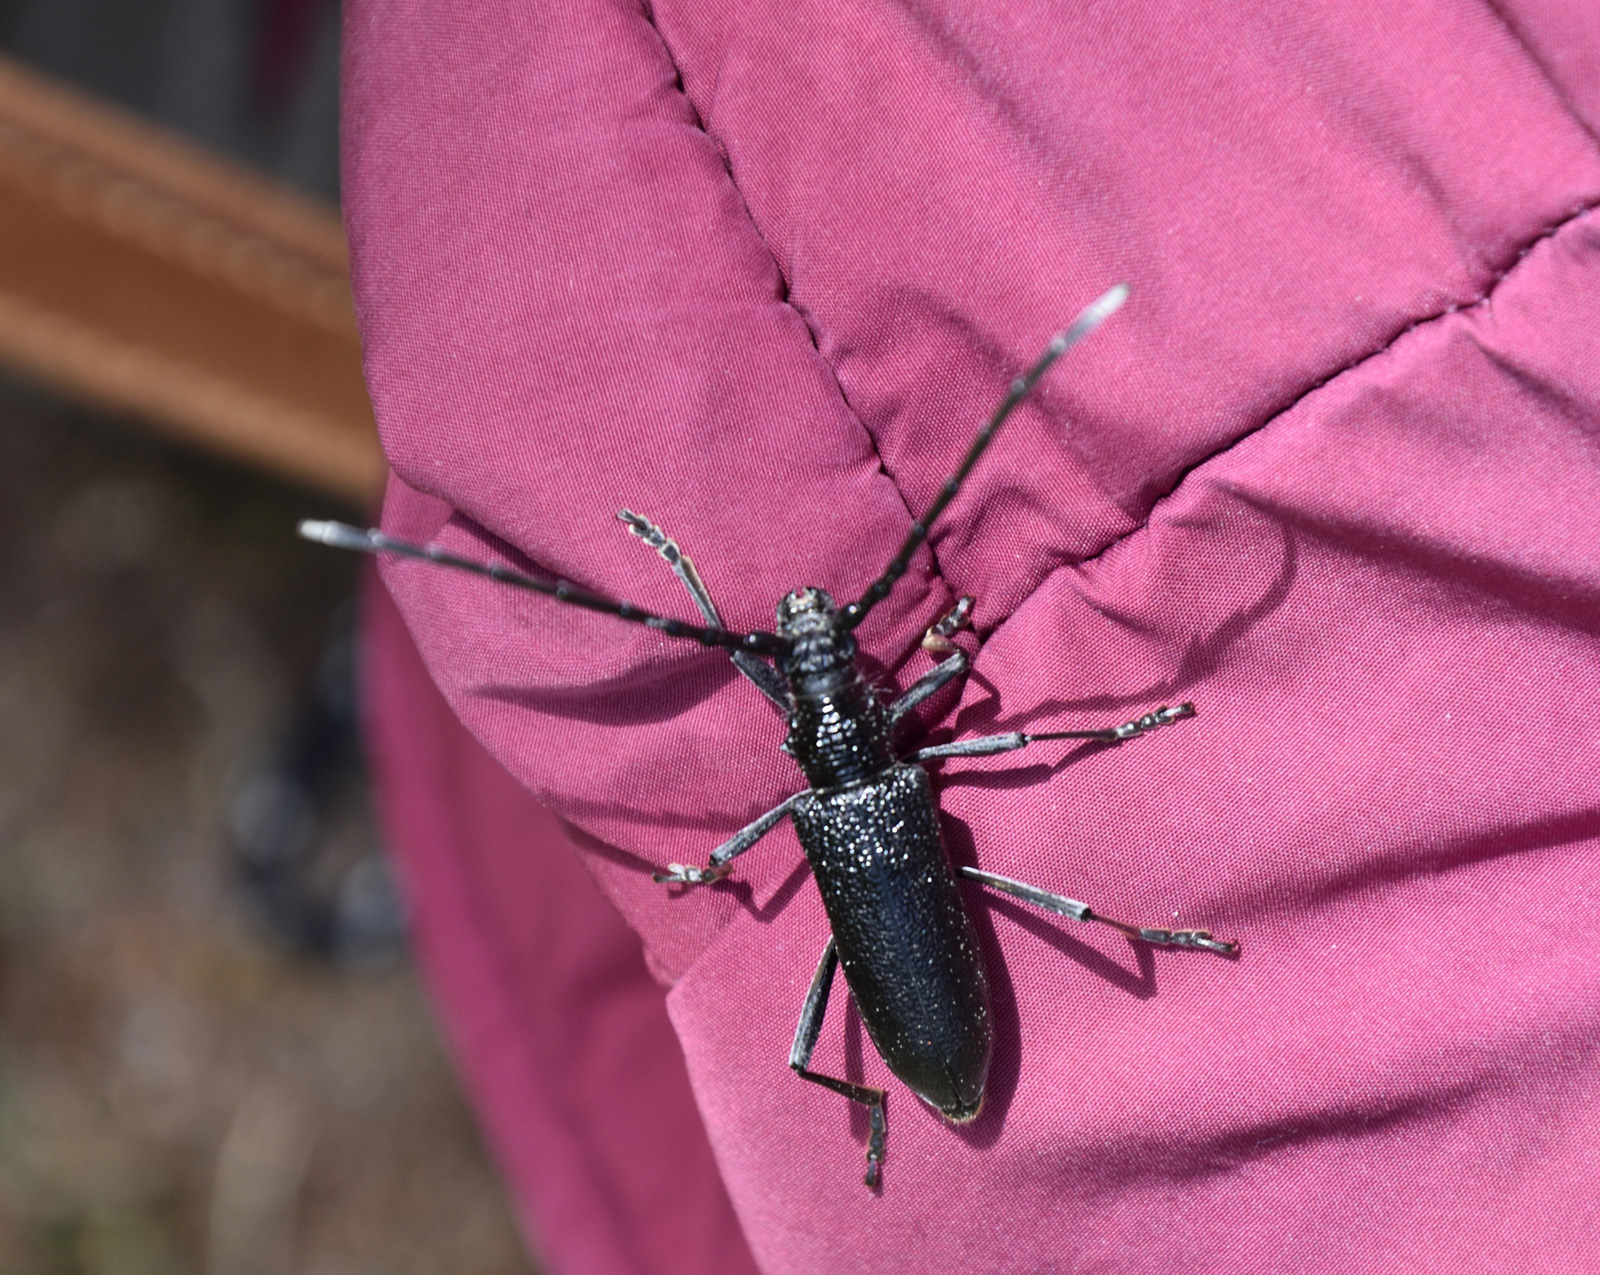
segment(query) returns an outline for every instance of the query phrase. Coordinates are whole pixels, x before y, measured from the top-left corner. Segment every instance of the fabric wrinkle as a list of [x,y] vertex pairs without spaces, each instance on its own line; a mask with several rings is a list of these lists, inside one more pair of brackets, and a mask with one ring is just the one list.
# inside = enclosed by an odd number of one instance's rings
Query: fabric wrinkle
[[[1595,1264],[1600,966],[1578,937],[1600,924],[1591,686],[1600,670],[1600,517],[1594,439],[1600,428],[1600,156],[1586,111],[1579,2],[1284,6],[1211,0],[1048,6],[733,5],[697,0],[522,7],[511,0],[351,0],[347,197],[370,385],[398,475],[384,517],[392,534],[520,556],[668,615],[692,610],[663,564],[610,519],[621,504],[659,521],[693,559],[732,626],[770,625],[773,602],[796,584],[864,588],[986,415],[1008,372],[1084,298],[1126,277],[1134,299],[1015,416],[905,583],[863,629],[875,680],[925,669],[917,638],[957,591],[978,596],[980,645],[972,673],[926,714],[938,736],[1105,726],[1183,699],[1199,716],[1118,747],[1058,747],[932,767],[951,856],[1145,923],[1202,926],[1245,943],[1239,962],[1152,949],[968,891],[996,1002],[992,1086],[980,1118],[956,1131],[891,1083],[883,1194],[860,1189],[861,1115],[784,1067],[826,922],[788,826],[740,858],[731,882],[675,895],[649,880],[653,865],[691,861],[797,788],[776,713],[713,655],[406,566],[386,573],[398,609],[462,729],[448,745],[551,804],[588,875],[536,874],[512,816],[473,825],[467,780],[407,853],[427,870],[428,965],[475,1096],[541,1242],[582,1248],[588,1225],[638,1230],[594,1271],[696,1269],[686,1255],[731,1245],[772,1275],[916,1265],[931,1274],[1059,1269],[1570,1270]],[[675,1098],[619,1085],[615,1112],[596,1098],[617,1059],[599,1048],[590,1079],[562,1064],[609,1012],[655,1042],[635,1060],[654,1075],[663,1038],[688,1064]],[[541,956],[592,880],[645,947],[624,980],[576,934]],[[650,1175],[674,1137],[707,1227],[662,1257]],[[838,991],[814,1063],[867,1085],[889,1080]],[[489,950],[510,962],[499,981],[454,977]],[[478,910],[450,903],[476,880]]]

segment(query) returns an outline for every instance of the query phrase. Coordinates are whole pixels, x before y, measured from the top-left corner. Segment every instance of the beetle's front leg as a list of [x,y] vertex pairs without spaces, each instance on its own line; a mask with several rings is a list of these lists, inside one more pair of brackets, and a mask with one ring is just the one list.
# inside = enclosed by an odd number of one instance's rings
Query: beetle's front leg
[[714,883],[726,875],[730,861],[752,846],[788,814],[802,793],[795,795],[750,823],[713,851],[705,868],[675,863],[668,864],[667,871],[653,874],[653,878],[657,883],[678,884],[688,886]]
[[887,708],[891,730],[911,710],[929,698],[949,682],[966,671],[970,664],[967,655],[950,640],[953,634],[962,628],[970,627],[970,617],[974,599],[964,595],[950,611],[927,630],[921,645],[929,654],[948,656],[933,669],[919,678]]
[[[707,623],[717,628],[725,628],[720,615],[693,563],[661,529],[647,519],[625,509],[618,512],[617,516],[633,534],[658,553],[685,587]],[[733,650],[729,657],[742,674],[755,685],[780,714],[788,714],[787,687],[781,675],[772,667],[750,652]]]

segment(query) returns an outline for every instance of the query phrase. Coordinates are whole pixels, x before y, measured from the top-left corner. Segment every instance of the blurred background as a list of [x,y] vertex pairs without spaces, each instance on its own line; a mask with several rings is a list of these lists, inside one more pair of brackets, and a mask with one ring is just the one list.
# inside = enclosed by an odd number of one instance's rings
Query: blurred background
[[352,623],[362,564],[293,538],[299,517],[360,517],[373,506],[384,473],[363,388],[337,210],[338,5],[332,0],[0,0],[0,1272],[115,1275],[530,1271],[505,1201],[456,1088],[405,954],[403,908],[382,861],[357,740]]

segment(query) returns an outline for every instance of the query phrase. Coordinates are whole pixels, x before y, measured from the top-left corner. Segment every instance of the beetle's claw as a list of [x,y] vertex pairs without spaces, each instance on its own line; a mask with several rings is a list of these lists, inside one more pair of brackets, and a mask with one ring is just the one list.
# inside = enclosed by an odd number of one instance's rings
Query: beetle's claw
[[1141,928],[1138,932],[1138,937],[1145,941],[1164,946],[1197,948],[1212,951],[1222,955],[1231,956],[1237,955],[1242,948],[1239,942],[1214,939],[1208,930],[1171,930],[1151,928]]
[[877,1190],[881,1184],[881,1166],[884,1155],[886,1126],[882,1094],[869,1107],[869,1130],[868,1147],[866,1155],[867,1165],[864,1182],[870,1189]]
[[676,863],[668,863],[666,872],[655,872],[652,879],[659,884],[675,884],[687,886],[710,884],[722,879],[728,869],[714,864],[703,868]]
[[958,648],[951,639],[957,630],[970,627],[974,600],[971,596],[962,596],[954,608],[926,631],[921,643],[922,648],[931,655],[948,655]]

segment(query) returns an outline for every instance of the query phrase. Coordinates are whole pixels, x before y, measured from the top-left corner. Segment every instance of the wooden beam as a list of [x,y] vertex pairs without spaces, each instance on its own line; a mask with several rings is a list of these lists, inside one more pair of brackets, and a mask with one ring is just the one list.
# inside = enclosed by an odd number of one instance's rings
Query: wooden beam
[[82,398],[132,414],[171,434],[363,504],[376,498],[386,472],[362,375],[342,228],[336,211],[177,139],[135,118],[0,57],[0,362]]

